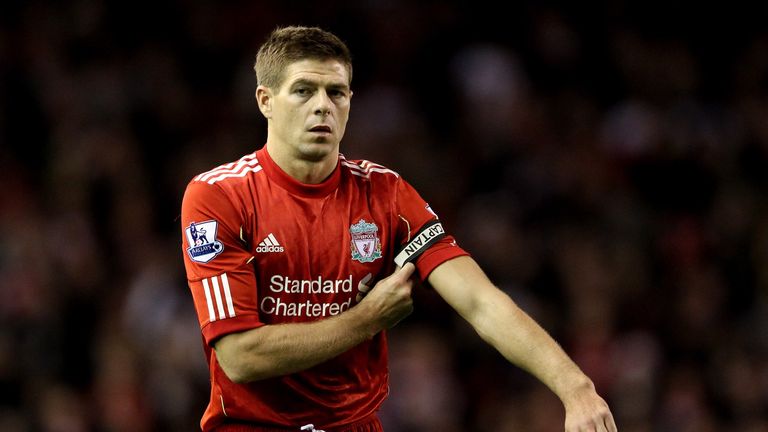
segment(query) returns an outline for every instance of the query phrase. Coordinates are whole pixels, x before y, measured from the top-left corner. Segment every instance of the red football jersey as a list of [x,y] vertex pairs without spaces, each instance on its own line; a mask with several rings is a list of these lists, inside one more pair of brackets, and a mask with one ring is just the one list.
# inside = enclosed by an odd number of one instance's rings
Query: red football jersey
[[[211,377],[211,398],[200,425],[206,431],[230,420],[262,426],[297,427],[310,423],[324,429],[357,422],[375,412],[388,393],[387,347],[384,332],[333,359],[302,372],[244,384],[231,383],[218,364],[212,345],[221,336],[270,324],[318,320],[342,313],[355,305],[361,279],[370,287],[395,270],[394,258],[401,248],[437,217],[415,190],[395,172],[368,161],[352,161],[340,156],[334,173],[321,184],[302,184],[281,170],[264,149],[197,176],[187,186],[182,207],[183,252],[187,276],[200,324]],[[452,258],[466,254],[449,235],[430,245],[415,261],[420,278],[425,279],[436,266]]]

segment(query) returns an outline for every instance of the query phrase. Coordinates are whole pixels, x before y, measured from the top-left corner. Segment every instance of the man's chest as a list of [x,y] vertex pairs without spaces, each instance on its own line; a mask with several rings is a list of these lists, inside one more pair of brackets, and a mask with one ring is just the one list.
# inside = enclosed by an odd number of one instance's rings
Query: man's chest
[[358,196],[351,197],[316,199],[294,199],[286,196],[256,206],[255,219],[249,241],[254,251],[254,258],[258,264],[281,268],[288,266],[290,270],[298,272],[305,270],[313,274],[318,273],[332,274],[336,270],[347,268],[371,269],[380,266],[392,252],[392,243],[394,239],[394,216],[384,203]]
[[[257,203],[253,224],[247,240],[252,246],[254,267],[260,296],[275,304],[294,304],[298,315],[311,317],[315,309],[323,316],[342,310],[342,305],[352,306],[361,284],[372,284],[392,271],[395,245],[396,217],[386,203],[363,196],[328,197],[321,199],[300,199],[285,197]],[[262,312],[274,312],[270,305],[263,305]]]

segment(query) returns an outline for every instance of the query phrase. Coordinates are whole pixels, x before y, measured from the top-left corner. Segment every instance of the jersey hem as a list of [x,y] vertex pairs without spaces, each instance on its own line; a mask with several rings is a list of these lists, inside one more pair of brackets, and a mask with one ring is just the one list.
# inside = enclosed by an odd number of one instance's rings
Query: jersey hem
[[[319,429],[329,432],[370,432],[383,431],[380,420],[374,412],[364,418],[349,425],[329,428],[330,427],[315,426]],[[242,423],[222,424],[208,430],[215,432],[277,432],[298,431],[300,427],[267,427],[252,425],[244,422]]]

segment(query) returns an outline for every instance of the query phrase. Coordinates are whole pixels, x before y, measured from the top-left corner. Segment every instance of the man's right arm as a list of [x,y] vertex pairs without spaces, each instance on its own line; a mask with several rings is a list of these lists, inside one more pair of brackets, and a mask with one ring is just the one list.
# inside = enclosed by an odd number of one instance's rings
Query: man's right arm
[[266,325],[246,331],[225,335],[213,344],[219,364],[230,380],[239,383],[254,381],[301,371],[338,356],[384,329],[391,328],[410,313],[413,309],[411,296],[412,282],[410,278],[415,268],[413,264],[407,264],[388,277],[380,281],[376,285],[359,304],[345,312],[329,318],[313,322]]

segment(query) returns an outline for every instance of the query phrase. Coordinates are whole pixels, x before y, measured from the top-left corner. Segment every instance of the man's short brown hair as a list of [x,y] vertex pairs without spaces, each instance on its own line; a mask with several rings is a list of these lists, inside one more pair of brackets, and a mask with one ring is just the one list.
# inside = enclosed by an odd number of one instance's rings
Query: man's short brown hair
[[352,79],[352,62],[350,52],[346,44],[333,34],[317,27],[290,26],[275,29],[260,48],[257,54],[254,69],[256,73],[257,84],[272,88],[277,88],[282,84],[283,72],[287,66],[297,61],[309,59],[318,60],[336,60],[344,64],[348,71],[350,84]]

